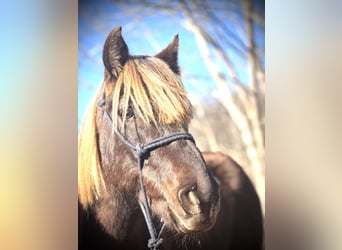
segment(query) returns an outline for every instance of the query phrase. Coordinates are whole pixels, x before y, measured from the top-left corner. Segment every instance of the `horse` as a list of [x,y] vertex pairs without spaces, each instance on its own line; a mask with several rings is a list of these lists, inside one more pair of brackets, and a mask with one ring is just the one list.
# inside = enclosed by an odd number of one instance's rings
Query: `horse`
[[79,249],[134,249],[138,250],[155,249],[223,249],[228,250],[261,249],[263,238],[263,221],[259,199],[251,182],[241,167],[229,156],[219,152],[200,152],[188,130],[192,115],[192,108],[181,80],[178,59],[179,38],[177,34],[166,48],[154,56],[138,55],[131,55],[123,38],[121,26],[112,30],[106,39],[103,48],[104,80],[87,109],[79,132],[78,145],[78,169]]

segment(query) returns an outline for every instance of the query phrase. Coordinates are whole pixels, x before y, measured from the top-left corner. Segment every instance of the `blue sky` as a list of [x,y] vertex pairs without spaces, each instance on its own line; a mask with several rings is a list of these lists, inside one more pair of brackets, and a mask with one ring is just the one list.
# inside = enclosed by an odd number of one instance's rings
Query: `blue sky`
[[[109,32],[115,27],[122,26],[123,32],[123,36],[129,48],[130,54],[143,55],[154,55],[163,49],[173,38],[175,34],[179,34],[180,41],[179,50],[179,62],[183,75],[183,83],[190,96],[199,96],[203,99],[209,96],[208,93],[214,84],[198,50],[194,36],[181,24],[182,16],[179,14],[172,16],[158,13],[144,12],[134,15],[127,15],[128,6],[120,7],[107,0],[97,1],[86,0],[79,3],[79,17],[78,21],[79,25],[78,36],[79,42],[78,65],[78,123],[80,126],[87,104],[95,93],[96,89],[101,85],[103,77],[102,50],[103,44]],[[240,58],[230,51],[230,55],[237,65],[243,66],[238,70],[239,78],[244,81],[248,81],[248,76],[245,69],[244,62],[239,59]]]

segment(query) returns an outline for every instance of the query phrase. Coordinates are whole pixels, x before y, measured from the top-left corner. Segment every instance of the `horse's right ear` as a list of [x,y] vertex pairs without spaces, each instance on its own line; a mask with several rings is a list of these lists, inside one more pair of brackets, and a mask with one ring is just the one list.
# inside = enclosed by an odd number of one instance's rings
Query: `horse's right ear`
[[179,38],[178,34],[176,35],[175,35],[171,43],[163,50],[156,55],[154,56],[161,59],[167,63],[172,71],[177,74],[179,75],[180,74],[180,70],[178,64],[178,54]]
[[110,79],[117,78],[122,70],[123,67],[129,55],[128,48],[121,34],[121,26],[113,29],[106,39],[103,50],[103,61],[105,68],[105,75],[109,76]]

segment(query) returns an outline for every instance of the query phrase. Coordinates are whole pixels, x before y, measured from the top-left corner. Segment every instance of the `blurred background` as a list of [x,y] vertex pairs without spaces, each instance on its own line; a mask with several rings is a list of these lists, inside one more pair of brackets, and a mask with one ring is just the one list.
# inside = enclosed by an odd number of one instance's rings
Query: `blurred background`
[[255,185],[264,211],[265,205],[265,65],[265,2],[256,0],[230,0],[226,1],[200,0],[156,1],[152,0],[134,1],[113,1],[107,0],[95,1],[79,1],[78,32],[79,45],[78,50],[78,126],[80,126],[87,105],[102,82],[103,76],[102,50],[105,39],[111,30],[118,26],[122,26],[122,32],[131,54],[142,55],[153,55],[158,53],[170,43],[175,34],[179,34],[180,41],[179,50],[179,63],[181,70],[182,79],[194,109],[194,118],[191,123],[190,131],[194,136],[199,147],[203,151],[220,151],[230,155],[241,164]]

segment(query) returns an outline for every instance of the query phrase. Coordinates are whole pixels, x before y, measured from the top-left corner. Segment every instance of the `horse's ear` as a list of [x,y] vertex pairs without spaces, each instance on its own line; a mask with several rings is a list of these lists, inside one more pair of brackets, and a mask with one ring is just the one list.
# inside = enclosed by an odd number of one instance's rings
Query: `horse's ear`
[[106,39],[103,50],[103,61],[105,68],[105,78],[109,77],[110,79],[114,78],[118,78],[119,75],[129,55],[128,48],[121,34],[121,26],[113,29]]
[[171,70],[177,74],[180,74],[180,70],[178,64],[178,54],[179,38],[177,33],[174,38],[173,40],[166,48],[156,55],[154,56],[161,59],[167,63],[171,69]]

